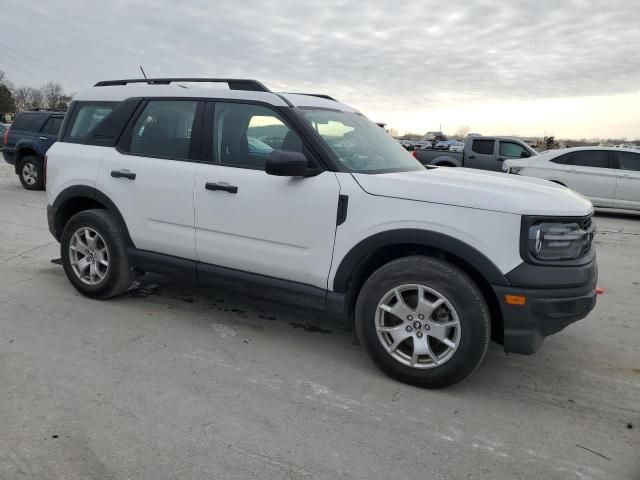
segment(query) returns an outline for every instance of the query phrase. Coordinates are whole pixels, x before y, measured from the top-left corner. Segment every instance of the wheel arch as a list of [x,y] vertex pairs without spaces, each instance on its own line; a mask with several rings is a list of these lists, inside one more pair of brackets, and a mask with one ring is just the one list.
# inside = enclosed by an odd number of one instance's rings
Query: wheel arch
[[17,144],[14,151],[14,164],[15,172],[18,173],[19,169],[19,165],[22,160],[27,156],[32,155],[37,156],[41,162],[43,158],[36,147],[32,142],[28,142],[22,141]]
[[431,165],[441,166],[445,166],[460,167],[461,165],[461,161],[453,156],[447,154],[439,155],[430,162]]
[[350,317],[353,313],[356,300],[363,284],[372,273],[383,265],[398,258],[417,254],[441,258],[450,262],[468,274],[481,290],[489,306],[492,324],[492,336],[495,341],[502,342],[503,336],[503,327],[502,316],[498,300],[490,285],[509,285],[508,281],[495,264],[479,251],[466,243],[442,233],[412,229],[400,229],[376,234],[361,241],[349,251],[341,261],[333,280],[333,291],[345,296],[344,310]]
[[108,196],[96,188],[82,185],[70,186],[64,190],[56,197],[53,206],[55,212],[54,227],[54,236],[59,242],[63,230],[66,224],[72,216],[81,211],[97,208],[105,209],[112,214],[124,233],[127,246],[135,247],[130,237],[127,226],[121,213],[115,204],[110,200]]

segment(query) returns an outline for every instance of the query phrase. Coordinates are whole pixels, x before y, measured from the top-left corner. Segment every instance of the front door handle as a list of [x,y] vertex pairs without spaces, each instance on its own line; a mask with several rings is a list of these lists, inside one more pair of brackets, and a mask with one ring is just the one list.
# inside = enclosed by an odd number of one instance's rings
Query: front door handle
[[42,140],[47,140],[48,138],[44,136],[40,136],[39,139]]
[[205,185],[206,190],[217,191],[225,191],[230,193],[235,194],[238,192],[238,188],[239,187],[226,184],[221,184],[217,183],[207,182]]
[[136,176],[136,174],[132,172],[122,170],[124,171],[113,170],[112,172],[111,170],[111,176],[114,178],[125,178],[131,180],[135,180]]

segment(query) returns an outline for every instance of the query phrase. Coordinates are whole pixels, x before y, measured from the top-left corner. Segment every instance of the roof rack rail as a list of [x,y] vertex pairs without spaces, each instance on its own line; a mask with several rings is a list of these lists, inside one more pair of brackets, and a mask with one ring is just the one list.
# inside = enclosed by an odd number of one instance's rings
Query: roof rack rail
[[286,94],[296,95],[300,95],[311,96],[325,99],[334,101],[338,101],[336,99],[328,95],[324,94],[304,93],[299,93],[287,92]]
[[147,79],[133,79],[109,80],[97,82],[93,87],[112,86],[121,86],[133,83],[146,83],[152,85],[165,85],[177,82],[204,83],[227,83],[230,90],[260,91],[265,92],[271,92],[266,86],[256,80],[244,79],[205,78],[151,78]]

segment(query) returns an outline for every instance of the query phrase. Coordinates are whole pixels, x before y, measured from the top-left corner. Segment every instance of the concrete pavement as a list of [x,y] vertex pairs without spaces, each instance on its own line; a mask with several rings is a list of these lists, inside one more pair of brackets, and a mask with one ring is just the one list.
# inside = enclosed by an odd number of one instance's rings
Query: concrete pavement
[[0,165],[0,460],[0,479],[325,479],[587,479],[621,480],[640,479],[640,214],[609,213],[597,216],[600,284],[606,292],[590,317],[547,339],[541,351],[532,357],[507,356],[493,343],[483,364],[471,378],[455,387],[439,391],[422,390],[394,382],[379,372],[356,344],[349,326],[316,313],[249,299],[228,292],[196,287],[158,276],[146,276],[142,287],[157,284],[157,288],[105,302],[84,299],[70,286],[61,267],[50,262],[59,255],[59,247],[46,229],[45,193],[24,191],[9,165]]

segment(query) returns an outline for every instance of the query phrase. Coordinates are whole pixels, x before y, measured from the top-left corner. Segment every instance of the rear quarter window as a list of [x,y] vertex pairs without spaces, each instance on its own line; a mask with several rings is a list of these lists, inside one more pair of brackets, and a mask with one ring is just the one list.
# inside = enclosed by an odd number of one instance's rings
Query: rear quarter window
[[43,115],[38,113],[23,113],[19,114],[12,125],[12,130],[31,131],[37,131],[43,119]]
[[64,141],[74,143],[82,143],[107,117],[110,114],[117,104],[116,102],[99,102],[93,103],[87,102],[77,103],[65,132]]
[[472,151],[478,154],[491,155],[494,153],[495,141],[493,140],[483,140],[477,139],[479,140],[473,140],[472,145]]

